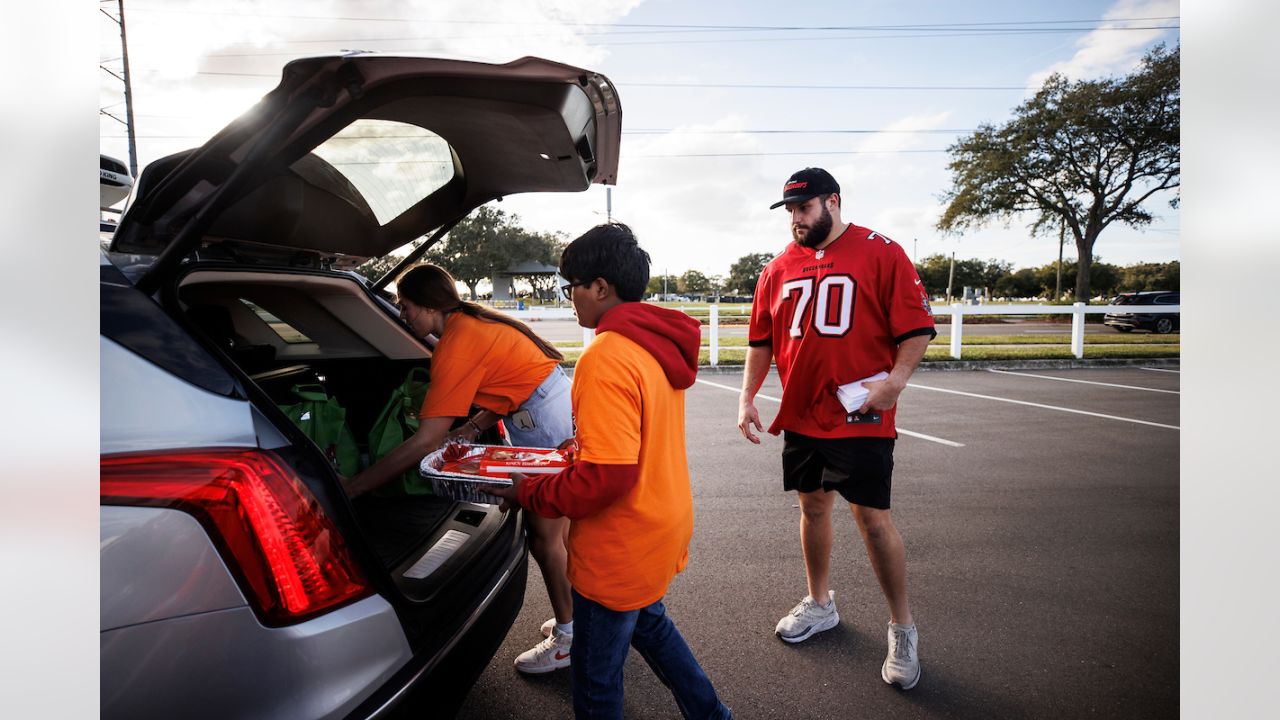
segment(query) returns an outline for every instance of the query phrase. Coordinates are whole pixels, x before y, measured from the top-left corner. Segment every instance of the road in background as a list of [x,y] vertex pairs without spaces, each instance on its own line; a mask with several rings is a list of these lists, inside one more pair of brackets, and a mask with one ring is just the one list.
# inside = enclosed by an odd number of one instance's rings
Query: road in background
[[[744,441],[735,427],[740,374],[706,374],[687,394],[687,433],[696,518],[689,565],[666,596],[669,610],[722,696],[738,718],[948,717],[953,718],[1034,717],[1164,718],[1177,716],[1179,705],[1178,467],[1180,377],[1173,365],[1154,372],[1130,367],[1017,373],[920,371],[902,397],[898,427],[960,446],[904,435],[897,442],[893,508],[907,551],[912,606],[920,631],[923,679],[907,693],[883,684],[878,671],[885,655],[887,611],[849,512],[836,513],[832,579],[842,624],[799,645],[786,645],[773,635],[774,624],[805,594],[796,497],[781,490],[780,439],[764,434],[761,447]],[[568,671],[525,678],[512,669],[513,657],[537,642],[539,625],[552,614],[537,566],[532,563],[524,609],[459,716],[466,719],[572,717]],[[626,665],[626,718],[678,718],[671,696],[634,652]],[[777,379],[771,375],[760,394],[779,398]],[[757,404],[768,423],[778,405],[763,399]]]
[[[1058,334],[1056,335],[1070,335],[1072,326],[1068,323],[1001,322],[991,324],[966,321],[964,325],[964,335],[969,336]],[[528,324],[540,336],[552,342],[582,341],[582,329],[574,320],[539,320]],[[747,325],[742,325],[721,325],[720,329],[721,337],[747,337]],[[1086,327],[1086,332],[1090,334],[1098,333],[1121,334],[1112,328],[1099,324],[1090,323]],[[950,324],[937,324],[936,328],[940,336],[950,337]],[[709,335],[709,326],[703,325],[704,338]]]

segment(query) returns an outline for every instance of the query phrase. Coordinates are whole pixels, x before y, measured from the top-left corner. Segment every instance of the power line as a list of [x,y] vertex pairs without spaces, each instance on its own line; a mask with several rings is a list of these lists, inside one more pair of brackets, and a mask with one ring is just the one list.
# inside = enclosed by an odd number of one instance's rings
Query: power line
[[727,157],[793,156],[808,155],[826,156],[833,155],[903,154],[948,153],[947,149],[901,149],[899,150],[868,150],[844,151],[771,152],[715,153],[671,154],[647,155],[631,155],[623,153],[620,159],[700,158]]
[[[687,135],[728,135],[751,134],[854,134],[863,135],[886,134],[944,134],[973,133],[975,129],[752,129],[730,130],[708,130],[671,128],[672,129],[647,129],[623,130],[622,135],[660,135],[664,134]],[[327,142],[402,139],[420,139],[424,136],[420,134],[387,134],[385,135],[353,136],[335,136],[330,138]],[[198,135],[142,135],[149,139],[196,139],[208,136]],[[145,116],[149,117],[165,117],[171,119],[196,119],[192,116]],[[107,135],[101,137],[114,138],[124,137]]]
[[858,35],[772,38],[731,38],[680,40],[660,40],[629,42],[587,43],[593,45],[608,45],[612,47],[638,45],[709,44],[718,43],[781,42],[814,42],[840,40],[926,39],[935,38],[972,38],[979,37],[1085,33],[1106,30],[1128,31],[1133,30],[1152,30],[1181,29],[1178,25],[1114,28],[1070,29],[1016,30],[1005,32],[979,31],[974,32],[931,34],[881,35]]
[[749,134],[936,134],[973,133],[975,129],[769,129],[709,130],[671,128],[673,129],[638,129],[621,131],[625,135],[691,134],[722,135]]
[[[840,40],[932,39],[945,38],[974,38],[978,37],[1086,33],[1104,30],[1152,30],[1181,29],[1178,25],[1154,26],[1115,28],[1062,29],[1020,29],[1012,28],[1002,32],[986,30],[969,32],[939,33],[920,33],[889,35],[856,35],[791,37],[710,38],[689,40],[675,39],[647,40],[628,42],[598,41],[588,40],[586,44],[593,46],[607,46],[611,47],[649,45],[696,44],[771,42],[814,42]],[[280,57],[308,54],[297,51],[284,52],[236,53],[207,54],[203,57],[212,58]],[[497,37],[473,36],[466,38],[429,37],[417,38],[410,40],[425,42],[435,40],[466,39],[500,39],[504,37],[523,39],[530,36],[523,34],[518,36],[501,36]],[[377,51],[387,53],[420,51],[422,48],[392,48]],[[354,42],[387,42],[376,38],[367,38]]]
[[[1154,29],[1145,27],[1105,27],[1099,23],[1119,22],[1115,20],[1081,20],[1077,21],[1034,21],[1015,23],[966,23],[921,25],[773,27],[751,26],[691,26],[669,25],[661,26],[617,25],[617,27],[662,27],[671,29],[653,30],[576,30],[597,25],[542,23],[533,24],[575,29],[574,33],[581,36],[604,35],[650,35],[739,32],[858,31],[942,31],[961,36],[981,31],[985,34],[1021,34],[1045,32],[1081,32]],[[473,39],[480,36],[474,35],[419,35],[403,37],[351,37],[318,39],[280,40],[277,44],[396,42]],[[1018,26],[1048,23],[1092,23],[1091,27],[1063,28],[1030,28]],[[558,36],[521,33],[517,35],[483,35],[491,39],[521,39]],[[464,23],[525,26],[525,24],[505,21],[453,21]],[[1160,18],[1132,19],[1136,21],[1177,20],[1177,15]],[[1010,27],[993,27],[998,25],[1010,25]]]
[[[900,149],[896,150],[825,150],[782,152],[736,152],[714,153],[682,153],[647,155],[631,155],[624,151],[620,158],[625,159],[697,158],[733,157],[789,156],[810,155],[853,155],[876,154],[933,154],[950,152],[945,149]],[[202,139],[207,136],[163,135],[140,135],[139,138],[150,140],[179,140]],[[407,164],[418,164],[437,161],[380,161],[362,162],[352,161],[338,164],[345,165]],[[101,135],[107,139],[120,139],[126,136],[116,135]]]
[[928,29],[978,27],[1009,25],[1036,25],[1162,21],[1167,20],[1179,20],[1180,16],[1152,16],[1137,18],[1118,18],[1058,20],[994,21],[956,23],[866,25],[724,25],[627,23],[623,22],[588,23],[532,22],[513,20],[448,20],[418,17],[327,16],[190,10],[132,5],[133,11],[189,15],[208,15],[222,17],[244,17],[301,20],[383,22],[406,23],[427,23],[439,25],[496,25],[572,27],[613,27],[659,29],[692,29],[716,31],[823,31]]
[[935,91],[987,91],[1032,90],[1037,88],[1022,86],[976,86],[958,85],[954,86],[940,85],[835,85],[787,84],[721,83],[684,83],[662,82],[619,82],[615,84],[621,87],[709,88],[732,89],[779,89],[802,90],[836,90]]
[[[620,88],[633,87],[751,89],[788,90],[843,90],[876,91],[1023,91],[1039,89],[1035,87],[1019,85],[985,86],[965,85],[836,85],[790,84],[730,83],[631,82],[620,81],[614,84]],[[280,73],[251,73],[212,71],[196,71],[195,75],[254,78],[278,78]],[[136,71],[155,73],[163,71],[157,68],[135,68]]]

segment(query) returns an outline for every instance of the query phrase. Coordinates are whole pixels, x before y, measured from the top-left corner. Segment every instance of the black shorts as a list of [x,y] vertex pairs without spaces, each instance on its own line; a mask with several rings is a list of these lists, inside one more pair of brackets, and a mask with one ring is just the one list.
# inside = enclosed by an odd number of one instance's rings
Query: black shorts
[[880,509],[889,509],[895,439],[874,437],[834,438],[816,438],[784,430],[784,448],[782,453],[784,489],[806,493],[820,490],[835,490],[850,503]]

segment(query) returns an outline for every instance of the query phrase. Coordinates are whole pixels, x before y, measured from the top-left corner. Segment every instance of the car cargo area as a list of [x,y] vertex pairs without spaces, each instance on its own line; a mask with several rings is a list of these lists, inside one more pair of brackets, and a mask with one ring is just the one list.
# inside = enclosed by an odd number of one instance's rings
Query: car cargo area
[[[429,378],[430,350],[399,322],[393,305],[375,297],[356,278],[340,272],[261,270],[217,267],[192,270],[181,279],[177,294],[181,310],[195,332],[221,351],[275,407],[263,410],[277,426],[289,425],[282,409],[298,400],[297,389],[320,390],[345,409],[345,423],[355,441],[361,468],[369,464],[369,435],[392,395],[415,367]],[[406,494],[401,488],[389,488],[352,499],[349,505],[366,548],[406,599],[423,603],[458,590],[454,579],[484,573],[485,557],[509,558],[512,544],[524,542],[518,519],[491,506],[459,502],[429,494]],[[336,466],[331,477],[309,479],[333,488],[338,479]],[[293,445],[324,453],[304,437]]]

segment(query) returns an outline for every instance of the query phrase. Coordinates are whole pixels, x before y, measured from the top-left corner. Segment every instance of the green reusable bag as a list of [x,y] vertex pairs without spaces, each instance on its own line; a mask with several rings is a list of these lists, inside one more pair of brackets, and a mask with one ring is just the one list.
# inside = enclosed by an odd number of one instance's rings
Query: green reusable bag
[[[371,429],[368,440],[370,462],[375,462],[388,454],[414,434],[420,426],[419,415],[429,384],[429,372],[424,368],[413,368],[400,386],[395,389]],[[432,494],[430,483],[421,478],[416,466],[404,473],[399,483],[391,481],[374,492],[380,496],[405,494]]]
[[292,387],[291,391],[299,401],[290,405],[279,405],[280,409],[299,429],[319,446],[335,469],[343,475],[349,477],[360,471],[360,453],[353,434],[346,424],[346,410],[336,399],[332,398],[322,386],[313,384],[300,384]]

